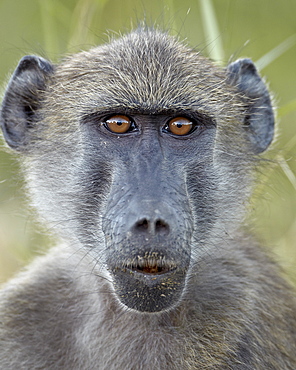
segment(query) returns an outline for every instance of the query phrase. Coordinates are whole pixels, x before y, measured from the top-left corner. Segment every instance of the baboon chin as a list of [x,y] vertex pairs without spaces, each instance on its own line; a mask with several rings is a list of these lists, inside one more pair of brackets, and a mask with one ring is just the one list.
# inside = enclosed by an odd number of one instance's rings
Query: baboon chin
[[0,121],[4,137],[9,147],[16,151],[23,166],[29,195],[40,216],[62,241],[4,286],[0,294],[0,369],[150,369],[262,369],[296,369],[296,300],[294,290],[282,279],[280,270],[260,245],[241,228],[247,202],[251,193],[254,171],[260,164],[261,153],[267,149],[273,139],[274,117],[269,92],[250,59],[241,59],[221,68],[166,33],[143,27],[106,44],[66,58],[58,65],[37,56],[25,56],[19,63],[7,86],[0,113]]

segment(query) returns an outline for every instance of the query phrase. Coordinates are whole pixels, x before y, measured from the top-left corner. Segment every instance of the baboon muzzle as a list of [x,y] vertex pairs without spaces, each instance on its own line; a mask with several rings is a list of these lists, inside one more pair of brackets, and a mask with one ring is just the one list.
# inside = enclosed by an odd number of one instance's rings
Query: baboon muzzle
[[[116,295],[121,302],[128,307],[143,312],[155,312],[169,309],[179,302],[185,285],[186,275],[190,263],[191,243],[193,228],[191,212],[186,191],[186,185],[178,171],[173,172],[173,176],[166,173],[164,169],[170,167],[166,163],[161,165],[163,159],[161,155],[149,156],[143,153],[132,162],[128,162],[128,169],[117,173],[110,191],[108,205],[104,216],[103,229],[106,241],[107,266],[112,276]],[[171,195],[175,185],[179,190],[176,197]],[[155,145],[159,145],[157,139]]]
[[114,224],[114,229],[106,232],[107,256],[107,265],[113,278],[114,288],[117,296],[122,303],[128,307],[143,312],[155,312],[169,309],[177,304],[182,294],[190,261],[190,248],[191,232],[190,228],[186,229],[185,225],[189,226],[182,217],[177,215],[176,210],[166,203],[158,201],[146,200],[134,198],[124,210],[125,218],[117,218],[122,222]]

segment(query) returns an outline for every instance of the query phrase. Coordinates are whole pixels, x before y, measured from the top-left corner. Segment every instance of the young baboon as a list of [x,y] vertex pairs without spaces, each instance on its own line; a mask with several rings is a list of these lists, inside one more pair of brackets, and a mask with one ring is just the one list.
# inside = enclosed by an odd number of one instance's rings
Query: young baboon
[[144,369],[250,369],[273,370],[296,369],[296,294],[281,277],[278,268],[252,238],[245,235],[240,226],[252,181],[252,171],[260,161],[260,155],[272,141],[274,118],[269,94],[252,61],[245,58],[232,63],[225,69],[220,69],[197,53],[161,31],[142,28],[107,44],[73,56],[56,65],[36,56],[26,56],[21,60],[8,85],[1,108],[1,126],[8,145],[20,153],[33,203],[51,228],[55,229],[62,242],[4,286],[0,296],[0,369],[96,369],[103,370]]

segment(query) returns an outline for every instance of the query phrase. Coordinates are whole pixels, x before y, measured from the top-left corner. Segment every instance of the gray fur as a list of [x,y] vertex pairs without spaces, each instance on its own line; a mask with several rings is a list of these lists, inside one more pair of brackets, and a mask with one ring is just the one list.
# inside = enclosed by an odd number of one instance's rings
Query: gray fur
[[[251,237],[246,237],[241,227],[246,201],[250,193],[252,171],[260,160],[257,155],[266,149],[273,136],[273,114],[268,92],[251,61],[246,59],[234,62],[224,71],[167,35],[154,30],[140,29],[110,43],[73,56],[54,66],[40,57],[28,56],[22,60],[11,79],[2,103],[0,121],[7,143],[20,153],[32,199],[40,214],[62,239],[61,245],[54,248],[45,256],[37,259],[23,272],[4,286],[0,294],[0,369],[148,369],[250,369],[296,369],[296,294],[281,277],[279,269]],[[136,129],[124,135],[111,134],[106,128],[106,116],[122,114],[133,117]],[[175,138],[166,128],[167,121],[176,116],[192,117],[197,126],[188,136]]]

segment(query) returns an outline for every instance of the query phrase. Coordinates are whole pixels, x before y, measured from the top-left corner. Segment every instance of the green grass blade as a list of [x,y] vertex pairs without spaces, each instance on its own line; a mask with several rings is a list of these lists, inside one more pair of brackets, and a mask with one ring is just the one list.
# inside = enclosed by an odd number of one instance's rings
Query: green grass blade
[[211,59],[216,62],[220,62],[221,63],[224,59],[224,51],[222,43],[221,35],[213,4],[211,0],[200,0],[200,7],[202,15],[203,26],[205,37],[207,41],[207,48],[208,54]]
[[296,42],[296,34],[294,34],[273,49],[271,50],[263,56],[255,63],[258,69],[261,70],[268,66],[269,64],[279,57],[288,50],[294,46],[295,46]]
[[289,166],[286,160],[282,157],[281,156],[279,163],[281,168],[290,182],[293,186],[296,191],[296,179],[295,175]]

